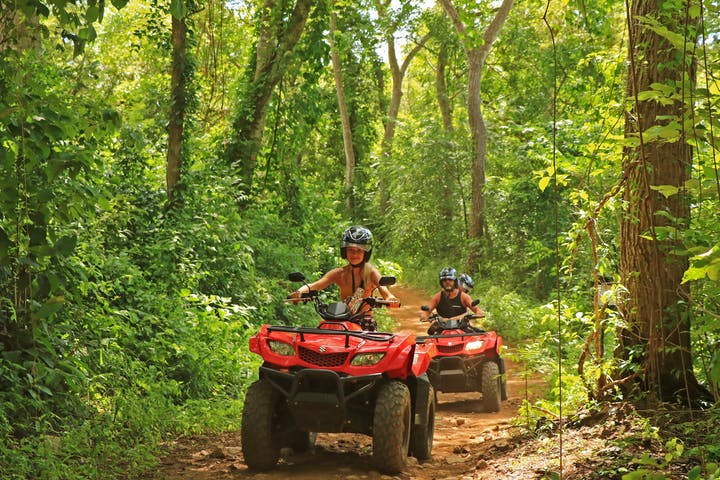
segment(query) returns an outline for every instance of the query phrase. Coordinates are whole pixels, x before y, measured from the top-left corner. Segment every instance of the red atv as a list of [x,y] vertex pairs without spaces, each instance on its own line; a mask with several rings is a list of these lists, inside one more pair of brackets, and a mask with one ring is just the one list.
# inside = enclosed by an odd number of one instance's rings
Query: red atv
[[[493,331],[485,331],[472,325],[471,320],[481,317],[477,315],[468,313],[449,318],[444,318],[435,313],[427,318],[431,325],[426,336],[417,337],[418,343],[433,344],[436,350],[427,372],[434,389],[443,392],[468,392],[477,391],[481,392],[485,411],[492,412],[500,411],[501,400],[507,400],[504,361],[499,354],[503,339]],[[422,306],[423,311],[428,311],[428,306]]]
[[[250,350],[262,356],[264,361],[259,370],[259,379],[250,386],[246,394],[242,417],[241,439],[245,462],[251,470],[265,470],[273,468],[279,459],[281,447],[290,447],[298,453],[312,448],[316,432],[349,432],[370,435],[373,440],[372,461],[376,468],[385,473],[396,473],[402,470],[410,453],[419,460],[430,459],[434,432],[435,394],[426,373],[429,363],[427,348],[417,346],[414,333],[365,332],[358,326],[363,312],[353,314],[344,302],[323,303],[317,291],[310,291],[292,302],[313,302],[322,320],[316,328],[263,325],[258,333],[250,339]],[[379,298],[370,297],[360,300],[372,308],[399,304]],[[382,277],[380,284],[386,286],[395,284],[395,277]],[[290,281],[305,281],[301,273],[290,274]]]

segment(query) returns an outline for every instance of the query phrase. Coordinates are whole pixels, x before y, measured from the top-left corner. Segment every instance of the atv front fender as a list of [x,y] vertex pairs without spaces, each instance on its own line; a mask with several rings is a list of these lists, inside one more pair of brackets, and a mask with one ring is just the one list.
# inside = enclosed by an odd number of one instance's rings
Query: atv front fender
[[431,395],[432,386],[426,373],[414,379],[415,383],[412,392],[414,418],[412,422],[416,425],[426,425],[428,422],[427,413],[423,414],[420,412],[426,412],[430,409],[428,406],[430,402],[434,402],[434,394]]

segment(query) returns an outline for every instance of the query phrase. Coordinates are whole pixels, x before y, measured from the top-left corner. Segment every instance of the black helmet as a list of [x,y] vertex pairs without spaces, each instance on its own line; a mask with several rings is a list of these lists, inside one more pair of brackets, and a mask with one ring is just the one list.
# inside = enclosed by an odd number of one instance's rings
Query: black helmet
[[459,286],[460,286],[466,290],[471,290],[474,286],[474,284],[472,279],[470,275],[464,273],[458,276],[458,282]]
[[458,283],[456,275],[456,270],[451,267],[444,267],[439,274],[439,283],[442,288],[443,286],[443,280],[450,279],[454,281],[454,287],[457,287]]
[[346,247],[356,247],[364,250],[364,262],[367,262],[370,258],[372,250],[372,234],[369,229],[358,225],[347,228],[342,236],[340,248],[342,258],[347,260]]

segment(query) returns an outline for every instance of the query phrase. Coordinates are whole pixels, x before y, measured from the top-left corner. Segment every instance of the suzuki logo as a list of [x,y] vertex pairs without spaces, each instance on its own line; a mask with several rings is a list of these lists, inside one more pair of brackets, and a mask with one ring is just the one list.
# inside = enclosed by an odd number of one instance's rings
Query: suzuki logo
[[324,353],[326,350],[326,346],[322,345],[324,346],[320,346],[319,351],[320,353]]

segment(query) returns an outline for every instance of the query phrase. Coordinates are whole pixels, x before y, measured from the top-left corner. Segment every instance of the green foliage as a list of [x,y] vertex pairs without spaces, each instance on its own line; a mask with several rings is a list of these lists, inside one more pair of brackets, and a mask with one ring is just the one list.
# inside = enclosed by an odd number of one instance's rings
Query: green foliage
[[636,470],[622,476],[622,480],[660,480],[668,478],[664,472],[672,461],[681,458],[683,451],[683,447],[682,443],[678,443],[676,439],[671,439],[665,444],[666,452],[662,458],[653,458],[649,453],[645,453],[639,458],[635,458],[631,461],[641,467]]
[[535,305],[526,298],[514,292],[508,290],[505,285],[494,285],[486,281],[481,281],[476,284],[475,290],[479,293],[472,295],[474,299],[479,299],[481,308],[487,312],[487,317],[482,321],[485,328],[495,330],[501,333],[506,342],[512,345],[521,345],[529,339],[538,338],[550,327],[541,311],[535,308]]
[[[316,313],[281,301],[293,289],[286,274],[300,270],[312,279],[338,264],[338,237],[350,223],[363,223],[377,234],[373,260],[383,273],[432,291],[437,288],[437,271],[448,264],[465,271],[472,171],[466,109],[465,56],[451,24],[436,10],[420,15],[411,2],[400,2],[405,38],[434,34],[408,70],[391,159],[377,161],[390,77],[379,50],[381,28],[367,3],[339,4],[340,46],[358,164],[354,192],[344,191],[344,155],[327,42],[327,4],[315,5],[298,46],[287,56],[286,72],[271,95],[251,198],[245,196],[218,154],[232,141],[230,110],[249,99],[237,97],[254,74],[253,5],[208,1],[195,13],[196,2],[110,2],[120,13],[101,2],[1,2],[2,33],[12,31],[10,5],[39,20],[37,30],[47,37],[35,49],[13,50],[15,40],[0,32],[0,415],[0,478],[120,478],[151,467],[159,442],[174,434],[237,428],[243,390],[256,376],[259,359],[247,351],[247,339],[263,323],[314,325]],[[488,129],[485,238],[481,263],[468,271],[476,279],[475,295],[488,315],[484,325],[502,334],[513,357],[549,380],[547,396],[523,410],[535,419],[585,406],[599,379],[616,374],[611,352],[622,321],[610,308],[602,315],[603,357],[586,360],[582,376],[576,368],[596,325],[593,309],[593,272],[617,281],[619,196],[607,195],[620,182],[622,149],[638,139],[622,138],[625,58],[621,11],[606,1],[548,12],[557,34],[554,50],[537,16],[541,2],[518,3],[493,49],[483,79],[483,113]],[[690,224],[657,230],[659,235],[680,240],[678,249],[691,260],[684,279],[691,290],[692,342],[696,376],[717,396],[720,379],[718,279],[716,125],[709,122],[720,90],[712,79],[695,93],[676,85],[654,84],[639,99],[663,104],[683,98],[696,100],[696,118],[674,118],[646,132],[647,138],[670,142],[683,138],[695,149],[693,179],[683,187],[658,184],[649,188],[669,199],[682,195],[692,209]],[[189,120],[182,207],[166,211],[165,162],[169,105],[170,15],[186,16],[196,59],[197,112]],[[689,423],[663,438],[677,437],[665,457],[638,456],[633,478],[660,478],[682,461],[689,461],[688,478],[718,478],[717,415]],[[437,107],[436,68],[441,44],[447,51],[446,83],[452,110],[452,132],[444,127]],[[490,12],[490,4],[459,2],[473,44]],[[684,50],[684,38],[648,18],[645,24]],[[379,215],[379,179],[385,180],[391,200],[388,212]],[[352,192],[358,206],[354,219],[345,216],[345,199]],[[393,327],[383,310],[377,313],[381,330]],[[711,41],[705,46],[711,66],[718,56]],[[712,32],[718,17],[711,4],[707,18]],[[562,298],[559,315],[554,298],[559,284]],[[668,2],[667,13],[678,12],[677,2]],[[65,40],[49,39],[56,27]],[[93,48],[78,49],[94,38]]]
[[[631,463],[638,465],[637,469],[622,476],[622,480],[663,480],[672,478],[676,478],[672,472],[674,464],[681,462],[687,463],[692,452],[687,451],[684,444],[677,438],[671,438],[665,444],[665,453],[660,456],[648,453],[644,453],[638,458],[633,458]],[[720,478],[720,464],[716,461],[707,461],[703,459],[703,464],[693,466],[687,474],[687,479],[700,480],[711,480]]]

